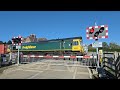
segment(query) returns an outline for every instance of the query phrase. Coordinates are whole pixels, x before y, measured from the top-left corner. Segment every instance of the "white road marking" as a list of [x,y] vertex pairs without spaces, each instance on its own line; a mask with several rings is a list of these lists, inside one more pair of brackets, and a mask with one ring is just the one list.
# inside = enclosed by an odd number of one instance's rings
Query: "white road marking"
[[9,70],[5,71],[3,71],[3,74],[8,75],[10,73],[17,71],[19,69],[15,70],[7,71]]
[[51,64],[49,65],[56,66],[63,66],[63,64]]
[[92,79],[92,74],[89,68],[90,67],[87,67],[89,74],[90,79]]
[[40,74],[40,72],[36,74],[26,79],[32,79],[38,75]]
[[67,71],[69,70],[65,70],[55,69],[50,69],[48,70],[55,71]]
[[[68,71],[71,72],[72,72],[69,67],[70,66],[67,66]],[[68,63],[64,61],[64,66],[68,65],[67,64]]]
[[40,72],[38,73],[42,72],[44,71],[34,70],[29,70],[31,69],[27,70],[21,69],[23,71],[35,72]]
[[47,68],[44,70],[49,70],[50,68],[51,61],[49,61],[48,65],[47,63]]
[[86,72],[77,72],[77,74],[84,74],[88,75],[90,73]]
[[73,78],[74,80],[77,72],[77,68],[76,66],[75,71],[73,75]]

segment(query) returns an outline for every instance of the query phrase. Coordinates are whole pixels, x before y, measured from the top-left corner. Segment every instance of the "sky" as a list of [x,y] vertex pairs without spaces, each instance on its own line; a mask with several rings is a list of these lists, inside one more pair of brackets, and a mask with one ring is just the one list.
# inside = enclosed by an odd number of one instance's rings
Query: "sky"
[[4,41],[4,42],[12,39],[12,37],[16,37],[19,35],[23,36],[21,37],[26,37],[30,35],[31,34],[36,34],[37,38],[44,37],[50,40],[51,39],[63,38],[76,37],[82,36],[84,45],[85,44],[90,44],[94,42],[96,41],[94,40],[90,40],[86,39],[86,28],[90,26],[94,26],[96,21],[97,25],[108,25],[108,38],[104,39],[99,39],[100,42],[104,42],[104,41],[108,43],[113,42],[120,44],[120,29],[119,31],[120,23],[120,11],[0,11],[0,41]]

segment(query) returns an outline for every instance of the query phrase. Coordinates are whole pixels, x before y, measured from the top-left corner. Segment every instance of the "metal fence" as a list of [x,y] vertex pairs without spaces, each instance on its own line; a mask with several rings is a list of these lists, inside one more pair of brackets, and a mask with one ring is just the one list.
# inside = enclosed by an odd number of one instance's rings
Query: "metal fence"
[[[103,58],[103,68],[105,70],[106,76],[108,76],[109,78],[112,78],[112,79],[120,79],[120,57],[119,54],[117,55],[118,57],[115,57],[114,53],[105,53]],[[107,54],[109,54],[108,56]],[[110,55],[110,54],[112,54]],[[117,58],[117,59],[116,59]]]
[[0,67],[5,66],[12,64],[10,59],[10,55],[8,54],[1,54],[0,57]]

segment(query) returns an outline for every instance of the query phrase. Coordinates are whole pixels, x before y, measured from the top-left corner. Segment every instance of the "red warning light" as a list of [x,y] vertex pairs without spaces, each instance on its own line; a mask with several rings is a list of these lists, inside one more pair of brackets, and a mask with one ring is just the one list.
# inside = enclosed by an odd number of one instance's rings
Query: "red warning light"
[[89,34],[92,34],[94,32],[94,28],[92,28],[91,30],[90,28]]

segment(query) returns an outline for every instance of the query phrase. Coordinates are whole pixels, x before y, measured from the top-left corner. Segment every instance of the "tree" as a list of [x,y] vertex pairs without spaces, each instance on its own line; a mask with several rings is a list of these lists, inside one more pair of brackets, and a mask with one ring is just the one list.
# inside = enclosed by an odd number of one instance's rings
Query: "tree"
[[3,41],[0,41],[0,44],[3,44]]
[[6,42],[2,43],[5,44],[6,44]]
[[110,50],[111,49],[120,49],[120,46],[116,43],[113,42],[109,43]]
[[105,42],[102,43],[103,47],[104,48],[109,48],[109,45]]
[[46,41],[48,39],[44,38],[38,38],[38,42],[41,41]]
[[12,41],[10,40],[6,43],[8,44],[12,44]]
[[88,48],[92,48],[92,44],[90,44],[89,43]]

